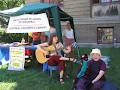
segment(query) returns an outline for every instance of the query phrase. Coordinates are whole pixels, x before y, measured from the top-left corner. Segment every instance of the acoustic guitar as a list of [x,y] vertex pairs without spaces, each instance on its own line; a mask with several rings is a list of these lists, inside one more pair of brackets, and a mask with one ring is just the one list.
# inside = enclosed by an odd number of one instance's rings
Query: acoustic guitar
[[[49,58],[47,58],[45,54],[38,48],[37,48],[35,52],[36,58],[38,62],[42,64],[46,62]],[[53,45],[47,47],[43,47],[41,48],[49,52],[50,51],[54,51],[55,49]]]

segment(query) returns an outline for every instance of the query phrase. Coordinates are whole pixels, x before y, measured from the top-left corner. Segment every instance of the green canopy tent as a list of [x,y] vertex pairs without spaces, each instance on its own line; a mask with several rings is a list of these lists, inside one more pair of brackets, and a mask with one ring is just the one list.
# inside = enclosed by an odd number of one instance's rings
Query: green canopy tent
[[[0,11],[0,15],[2,16],[6,16],[7,17],[20,15],[25,14],[34,14],[43,13],[43,12],[47,13],[48,16],[50,20],[53,20],[54,25],[56,29],[56,32],[61,42],[63,42],[62,38],[61,27],[60,21],[70,21],[70,23],[74,31],[74,27],[73,18],[62,10],[55,4],[43,3],[33,3],[31,4],[26,4],[20,7],[18,7],[2,11]],[[74,32],[74,37],[75,35],[75,30]]]

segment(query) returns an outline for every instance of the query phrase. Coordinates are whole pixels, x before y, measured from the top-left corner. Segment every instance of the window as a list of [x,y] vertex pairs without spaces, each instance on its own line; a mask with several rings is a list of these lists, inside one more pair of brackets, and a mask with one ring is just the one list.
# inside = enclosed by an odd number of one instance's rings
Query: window
[[119,2],[120,0],[101,0],[101,3],[109,3],[112,2],[110,3],[115,2]]
[[120,1],[120,0],[112,0],[112,2]]
[[93,0],[93,4],[99,4],[99,1],[101,0]]
[[[110,17],[115,16],[119,18],[120,14],[120,9],[119,11],[120,4],[114,4],[115,3],[117,3],[119,2],[115,2],[116,1],[114,0],[114,2],[113,4],[110,2],[112,0],[101,0],[102,2],[101,4],[96,5],[96,4],[92,6],[92,17]],[[102,5],[103,2],[103,4],[106,3],[104,4],[106,5]],[[108,2],[109,2],[109,3],[108,4]]]
[[111,2],[111,0],[101,0],[101,3]]
[[108,3],[116,2],[120,2],[120,0],[92,0],[92,3],[95,4]]
[[112,44],[113,42],[113,27],[98,27],[97,30],[97,43],[100,44]]

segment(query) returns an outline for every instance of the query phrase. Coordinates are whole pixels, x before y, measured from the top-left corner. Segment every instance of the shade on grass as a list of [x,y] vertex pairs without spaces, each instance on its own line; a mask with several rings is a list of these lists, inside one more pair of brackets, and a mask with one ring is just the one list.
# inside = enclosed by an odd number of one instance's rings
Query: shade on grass
[[[35,63],[32,63],[26,70],[21,72],[11,71],[5,70],[7,69],[7,65],[0,67],[0,90],[70,90],[72,87],[72,81],[73,77],[76,73],[77,67],[79,65],[75,64],[74,65],[74,70],[71,74],[69,79],[65,79],[65,83],[64,85],[60,85],[57,75],[59,73],[55,71],[53,72],[53,76],[51,79],[48,75],[48,73],[42,72],[39,65]],[[101,49],[102,55],[110,56],[111,60],[109,63],[110,68],[107,70],[106,75],[107,79],[115,83],[120,86],[120,71],[119,73],[120,67],[120,57],[119,52],[120,54],[120,49],[118,48],[103,48]],[[91,49],[89,48],[80,48],[80,53],[81,55],[85,53],[90,53]],[[69,69],[67,66],[67,70],[69,73]]]

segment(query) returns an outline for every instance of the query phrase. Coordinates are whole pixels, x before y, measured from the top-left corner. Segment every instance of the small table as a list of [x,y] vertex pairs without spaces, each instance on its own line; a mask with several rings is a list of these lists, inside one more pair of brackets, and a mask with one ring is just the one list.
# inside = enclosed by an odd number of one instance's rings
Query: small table
[[[10,46],[8,45],[4,46],[6,45],[0,45],[0,62],[3,64],[8,64],[10,62],[9,57],[9,52]],[[21,47],[25,47],[25,49],[35,50],[37,47],[35,45],[29,46],[31,45],[27,45],[23,46],[19,46]],[[13,47],[13,46],[12,45],[12,47]]]

